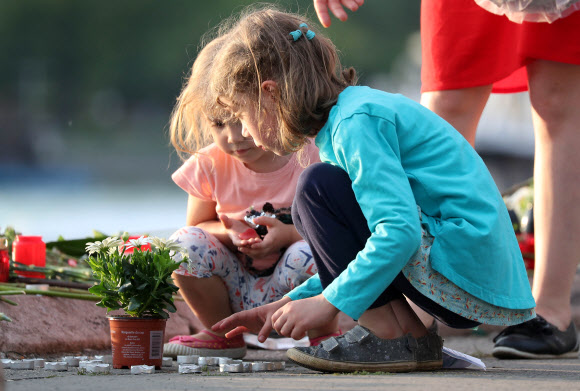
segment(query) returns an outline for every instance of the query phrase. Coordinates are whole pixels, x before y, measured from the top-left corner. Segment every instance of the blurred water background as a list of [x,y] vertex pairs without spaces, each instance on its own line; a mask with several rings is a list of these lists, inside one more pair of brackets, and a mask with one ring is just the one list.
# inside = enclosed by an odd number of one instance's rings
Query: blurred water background
[[[127,231],[133,234],[150,233],[165,236],[184,224],[187,195],[171,182],[170,175],[181,163],[169,144],[166,125],[182,81],[195,57],[202,34],[250,1],[215,0],[211,2],[126,0],[121,2],[87,0],[52,2],[36,0],[0,3],[0,197],[0,232],[9,224],[26,235],[42,235],[46,242],[61,236],[67,239],[91,236],[94,229],[109,234]],[[361,83],[392,92],[400,92],[418,101],[420,86],[419,2],[378,2],[368,2],[346,23],[335,22],[326,32],[342,52],[344,63],[356,67],[361,77]],[[481,121],[476,145],[501,191],[532,176],[534,142],[527,94],[493,95]],[[314,15],[311,0],[277,1],[282,8]]]

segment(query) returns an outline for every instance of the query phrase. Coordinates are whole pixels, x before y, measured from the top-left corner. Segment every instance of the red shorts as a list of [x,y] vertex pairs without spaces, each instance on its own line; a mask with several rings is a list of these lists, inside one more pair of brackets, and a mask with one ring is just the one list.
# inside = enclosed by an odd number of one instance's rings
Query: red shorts
[[525,66],[536,59],[580,65],[580,12],[575,12],[565,18],[549,23],[524,22],[520,24],[509,21],[506,17],[493,14],[478,6],[474,0],[421,0],[422,92],[466,88],[494,84],[493,92],[519,92],[527,90],[527,75]]

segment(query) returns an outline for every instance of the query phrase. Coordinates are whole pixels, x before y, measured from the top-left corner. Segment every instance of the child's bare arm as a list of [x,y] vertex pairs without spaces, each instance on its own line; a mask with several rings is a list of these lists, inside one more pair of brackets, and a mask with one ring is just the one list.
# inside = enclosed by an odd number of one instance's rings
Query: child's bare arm
[[187,209],[186,224],[189,226],[196,226],[202,222],[211,221],[217,221],[216,207],[216,203],[212,201],[206,201],[190,195],[188,199]]
[[202,200],[193,196],[189,196],[188,203],[186,224],[190,226],[196,226],[203,229],[217,238],[219,241],[232,250],[236,250],[240,243],[237,237],[237,231],[241,232],[248,227],[242,223],[231,220],[228,227],[218,217],[216,211],[216,203],[212,201],[208,201]]

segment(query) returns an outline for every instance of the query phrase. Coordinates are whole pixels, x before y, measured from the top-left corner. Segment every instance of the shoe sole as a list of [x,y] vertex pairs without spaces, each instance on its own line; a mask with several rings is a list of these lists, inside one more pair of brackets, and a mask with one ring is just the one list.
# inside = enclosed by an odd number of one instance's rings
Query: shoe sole
[[504,359],[549,359],[560,358],[564,359],[567,358],[578,359],[579,352],[576,350],[564,353],[559,355],[547,354],[539,354],[522,351],[513,348],[505,347],[495,347],[492,352],[492,355],[497,358]]
[[441,359],[442,360],[424,361],[418,361],[416,370],[419,371],[430,371],[442,369],[443,365],[443,360]]
[[296,349],[291,349],[287,351],[287,357],[293,362],[299,365],[313,370],[325,372],[354,372],[358,371],[375,372],[408,372],[416,370],[417,366],[416,361],[388,362],[379,363],[373,362],[354,362],[327,360],[315,357],[304,353]]
[[166,357],[176,358],[180,355],[196,355],[204,357],[226,357],[236,359],[241,359],[246,355],[247,349],[245,346],[240,348],[219,349],[197,348],[192,348],[180,344],[168,343],[164,344],[163,355]]

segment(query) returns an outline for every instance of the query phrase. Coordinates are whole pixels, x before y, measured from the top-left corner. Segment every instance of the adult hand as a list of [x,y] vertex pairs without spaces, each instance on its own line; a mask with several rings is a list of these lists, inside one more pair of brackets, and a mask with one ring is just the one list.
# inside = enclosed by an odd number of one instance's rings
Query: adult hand
[[325,299],[322,294],[313,297],[290,302],[276,311],[272,316],[272,327],[276,330],[278,334],[298,340],[304,337],[308,330],[325,326],[332,321],[338,313],[340,311]]
[[272,324],[271,319],[273,314],[292,300],[288,297],[285,297],[275,302],[268,304],[249,310],[242,311],[234,314],[218,322],[212,326],[212,331],[221,332],[226,330],[230,330],[226,335],[227,338],[231,338],[248,331],[258,334],[258,341],[262,342],[266,341],[272,330]]
[[364,4],[364,0],[313,0],[316,12],[320,21],[324,27],[329,27],[331,24],[331,20],[329,10],[340,20],[344,22],[349,17],[343,7],[347,8],[351,11],[355,11]]

